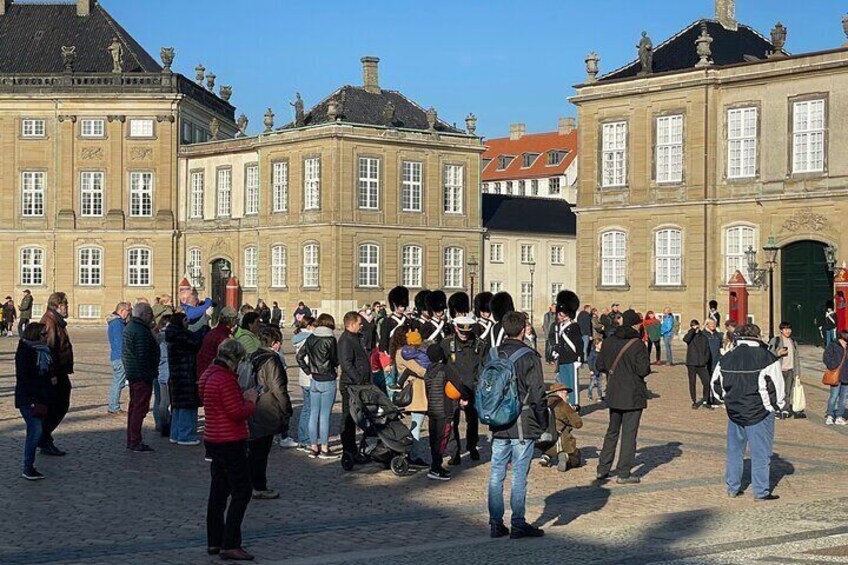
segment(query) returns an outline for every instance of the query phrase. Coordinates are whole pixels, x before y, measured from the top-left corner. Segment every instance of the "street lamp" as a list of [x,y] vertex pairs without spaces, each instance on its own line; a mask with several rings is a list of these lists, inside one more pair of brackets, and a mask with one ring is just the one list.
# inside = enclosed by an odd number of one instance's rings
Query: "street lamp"
[[824,249],[826,261],[828,272],[834,273],[835,269],[837,260],[836,261],[837,250],[836,246],[831,245],[827,245]]
[[470,298],[473,302],[474,298],[474,287],[475,279],[477,275],[477,271],[479,263],[475,255],[472,255],[467,263],[470,281]]
[[530,322],[531,328],[533,325],[533,309],[534,287],[534,277],[536,265],[535,260],[531,259],[529,263],[530,279]]
[[769,338],[774,338],[774,284],[773,280],[774,274],[774,268],[777,263],[777,255],[780,249],[773,236],[770,236],[763,248],[766,255],[766,263],[768,267],[769,282]]
[[220,272],[224,279],[228,281],[230,277],[231,271],[229,264],[225,262],[220,268]]

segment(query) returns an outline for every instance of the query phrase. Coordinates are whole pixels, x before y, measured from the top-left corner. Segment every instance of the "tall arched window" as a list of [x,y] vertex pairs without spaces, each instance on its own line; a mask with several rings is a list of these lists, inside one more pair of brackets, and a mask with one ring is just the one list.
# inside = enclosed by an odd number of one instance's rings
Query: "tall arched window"
[[609,231],[602,234],[601,241],[601,282],[602,286],[626,286],[626,234],[621,231]]
[[725,234],[725,281],[729,280],[737,269],[747,276],[747,260],[744,252],[750,247],[757,249],[755,228],[748,226],[734,226],[726,229]]
[[281,288],[286,287],[287,263],[287,250],[285,246],[277,245],[271,248],[272,259],[271,264],[271,287]]
[[423,251],[422,247],[415,245],[408,245],[403,247],[402,252],[402,282],[404,286],[415,288],[422,288]]
[[680,229],[670,228],[657,231],[655,235],[655,259],[656,285],[661,286],[680,286],[682,282],[682,233]]
[[317,288],[319,285],[319,245],[316,243],[309,243],[303,246],[303,286],[307,288]]
[[256,247],[252,246],[244,249],[244,287],[253,288],[257,287],[258,281],[258,252]]
[[377,287],[379,282],[379,247],[375,244],[363,244],[359,246],[359,260],[358,283],[359,287]]
[[452,289],[457,288],[462,288],[463,284],[463,249],[460,247],[447,247],[444,252],[444,287]]
[[129,248],[127,258],[127,280],[129,286],[151,286],[152,275],[151,274],[151,251],[147,248]]
[[187,258],[187,269],[188,275],[191,280],[191,284],[196,287],[200,286],[199,282],[203,272],[202,255],[200,248],[193,248],[188,251]]
[[102,250],[97,247],[83,247],[78,250],[78,284],[82,286],[100,286],[102,283]]

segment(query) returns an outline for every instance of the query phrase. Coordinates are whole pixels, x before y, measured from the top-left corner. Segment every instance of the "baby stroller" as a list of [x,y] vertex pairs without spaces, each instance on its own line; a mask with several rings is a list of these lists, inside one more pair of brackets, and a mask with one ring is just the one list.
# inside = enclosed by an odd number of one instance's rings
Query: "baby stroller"
[[[396,476],[405,476],[409,470],[408,454],[412,447],[413,437],[408,427],[401,421],[402,413],[377,386],[369,384],[348,386],[350,397],[350,413],[359,428],[365,433],[359,447],[360,455],[369,460],[383,464],[387,469],[391,469]],[[341,459],[343,469],[350,472],[354,467],[354,455],[346,452]]]

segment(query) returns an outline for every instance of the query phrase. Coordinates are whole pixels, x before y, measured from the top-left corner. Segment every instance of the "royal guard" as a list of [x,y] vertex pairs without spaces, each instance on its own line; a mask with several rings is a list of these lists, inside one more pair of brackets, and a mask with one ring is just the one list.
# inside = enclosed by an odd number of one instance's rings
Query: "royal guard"
[[470,298],[468,294],[462,291],[452,294],[448,301],[448,310],[451,321],[461,317],[465,317],[469,316],[471,310],[470,303]]
[[570,389],[568,396],[568,401],[579,413],[579,393],[578,370],[585,357],[581,332],[579,326],[576,322],[576,313],[580,306],[579,298],[573,291],[565,290],[558,293],[556,299],[556,322],[549,337],[553,342],[553,357],[557,364],[557,382]]
[[392,313],[381,322],[379,346],[382,352],[388,353],[390,340],[398,326],[408,323],[406,312],[409,306],[409,290],[403,286],[396,286],[389,292],[388,297],[389,306]]
[[414,300],[414,311],[412,314],[410,321],[410,327],[421,332],[424,325],[429,319],[429,314],[427,310],[427,297],[431,292],[430,290],[424,289],[415,294]]
[[442,290],[436,290],[431,292],[427,295],[426,300],[428,319],[423,325],[421,329],[421,334],[425,341],[436,344],[440,342],[449,333],[449,329],[446,318],[447,302],[447,296]]
[[483,342],[489,343],[491,331],[494,325],[494,320],[492,320],[491,303],[493,296],[491,292],[485,291],[476,295],[474,299],[474,313],[476,317],[476,325],[475,332],[478,339]]
[[510,294],[506,292],[498,292],[492,297],[491,304],[491,312],[495,323],[490,332],[490,345],[495,348],[500,347],[505,337],[505,333],[500,321],[508,312],[515,311],[513,300]]

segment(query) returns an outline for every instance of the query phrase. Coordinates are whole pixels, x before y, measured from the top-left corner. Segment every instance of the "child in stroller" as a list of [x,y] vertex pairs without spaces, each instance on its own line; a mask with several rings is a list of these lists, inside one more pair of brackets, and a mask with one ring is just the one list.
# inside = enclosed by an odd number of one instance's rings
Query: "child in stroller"
[[[352,385],[348,388],[350,395],[350,413],[357,425],[364,433],[360,446],[360,455],[369,460],[383,464],[398,476],[405,476],[409,470],[408,454],[411,449],[413,440],[410,430],[401,420],[402,412],[390,402],[385,393],[372,383],[365,385]],[[342,467],[348,471],[353,469],[355,461],[354,454],[345,453],[342,458]]]
[[546,395],[549,413],[549,431],[554,439],[550,442],[540,442],[536,444],[543,452],[540,463],[545,467],[552,467],[556,459],[557,470],[563,472],[582,465],[582,456],[576,444],[576,440],[572,434],[572,430],[581,428],[583,424],[582,419],[574,408],[568,403],[568,395],[573,391],[561,383],[554,383]]

